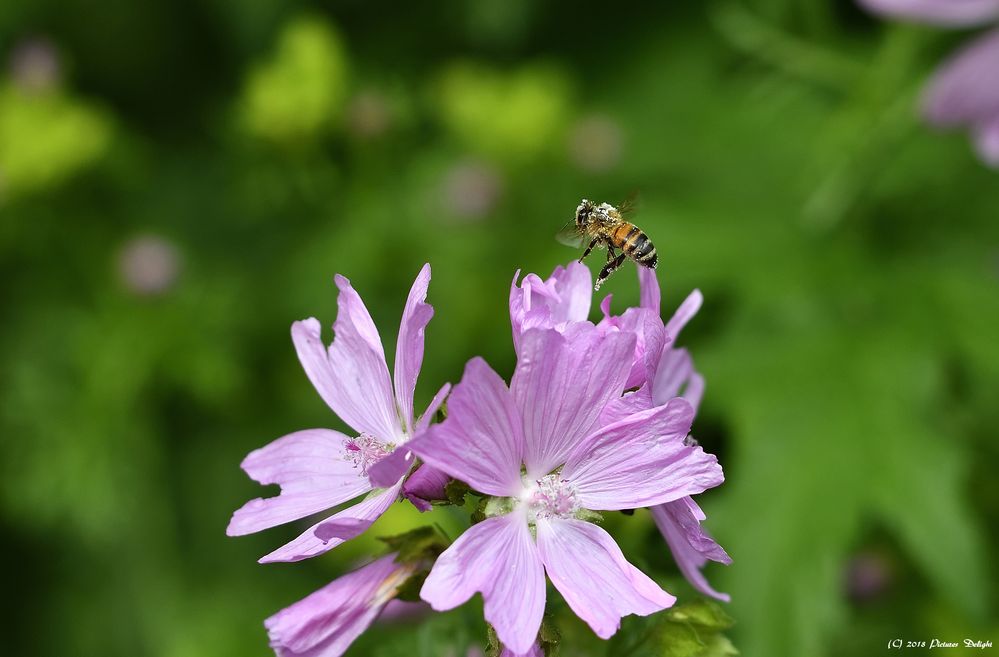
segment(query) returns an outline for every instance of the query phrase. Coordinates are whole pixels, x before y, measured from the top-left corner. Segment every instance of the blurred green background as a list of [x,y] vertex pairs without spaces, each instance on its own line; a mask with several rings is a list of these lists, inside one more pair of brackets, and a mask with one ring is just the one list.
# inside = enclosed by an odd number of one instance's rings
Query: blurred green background
[[[335,316],[334,272],[351,277],[392,349],[407,288],[424,261],[434,265],[429,299],[436,308],[417,396],[420,409],[443,381],[458,381],[466,359],[481,354],[507,377],[514,367],[506,307],[509,282],[517,268],[544,274],[577,255],[552,239],[582,197],[612,201],[640,192],[638,222],[657,243],[667,313],[695,286],[705,292],[705,306],[683,335],[708,383],[694,435],[724,463],[728,482],[702,497],[709,527],[736,562],[707,569],[710,580],[733,596],[731,641],[746,656],[876,655],[894,638],[999,641],[993,557],[999,552],[999,176],[977,163],[963,134],[934,134],[920,124],[914,105],[927,74],[964,35],[879,22],[844,0],[724,0],[708,3],[533,2],[525,0],[432,3],[168,0],[16,0],[0,4],[0,442],[0,550],[4,565],[4,655],[269,655],[262,620],[382,547],[375,538],[430,520],[399,504],[372,532],[324,556],[300,564],[260,566],[254,560],[297,534],[301,525],[230,540],[224,532],[230,513],[248,499],[266,493],[237,468],[246,452],[301,427],[340,427],[301,372],[287,333],[292,320],[316,315],[328,328]],[[423,623],[388,624],[357,642],[349,655],[461,655],[483,635],[475,604]],[[694,599],[645,513],[607,520],[630,558],[687,602]],[[578,624],[569,627],[567,655],[614,653]],[[619,310],[639,296],[630,264],[607,284]],[[462,516],[440,509],[434,519],[457,530]],[[621,632],[634,637],[643,621],[628,617]]]

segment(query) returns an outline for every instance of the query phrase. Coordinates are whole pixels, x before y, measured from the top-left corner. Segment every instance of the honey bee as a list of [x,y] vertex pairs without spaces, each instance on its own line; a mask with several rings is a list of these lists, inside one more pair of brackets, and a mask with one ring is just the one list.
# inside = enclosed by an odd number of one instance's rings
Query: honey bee
[[[657,254],[656,249],[649,237],[639,228],[624,218],[621,210],[607,203],[596,204],[584,198],[577,208],[575,217],[558,236],[560,241],[573,246],[588,244],[579,260],[580,263],[597,247],[606,247],[608,251],[606,263],[600,272],[594,286],[594,290],[599,290],[601,286],[613,272],[620,268],[626,258],[630,258],[639,265],[653,269],[657,267]],[[614,249],[620,249],[621,254],[617,255]]]

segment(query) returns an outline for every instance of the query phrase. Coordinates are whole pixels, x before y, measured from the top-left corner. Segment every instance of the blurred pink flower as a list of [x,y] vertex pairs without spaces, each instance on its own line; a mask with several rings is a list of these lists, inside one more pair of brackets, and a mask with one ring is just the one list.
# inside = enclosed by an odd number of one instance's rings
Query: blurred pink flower
[[[935,73],[925,93],[923,107],[925,116],[932,124],[943,127],[965,127],[969,129],[980,157],[989,165],[999,168],[999,55],[999,28],[977,38],[949,58]],[[946,26],[976,26],[999,20],[999,0],[858,0],[869,9],[890,16]]]
[[568,150],[571,161],[580,169],[594,173],[602,173],[613,169],[620,161],[623,150],[623,136],[619,124],[611,118],[603,115],[595,114],[581,118],[572,126],[568,140]]
[[142,235],[134,238],[125,243],[118,256],[118,269],[121,280],[130,291],[141,296],[151,296],[161,294],[172,288],[179,274],[180,268],[180,258],[177,250],[173,243],[162,237],[154,235]]
[[313,318],[293,323],[291,332],[298,356],[311,382],[329,407],[359,435],[352,437],[330,429],[311,429],[293,433],[249,454],[241,465],[250,477],[262,484],[280,484],[281,492],[277,497],[253,499],[234,513],[226,532],[231,536],[249,534],[318,513],[370,492],[364,500],[314,525],[296,539],[259,560],[263,563],[297,561],[319,555],[362,533],[398,499],[414,457],[404,444],[425,430],[450,387],[443,386],[419,421],[414,420],[413,395],[424,353],[424,331],[433,315],[433,307],[425,302],[431,274],[430,265],[425,265],[415,280],[406,303],[397,342],[394,376],[390,378],[380,336],[363,302],[346,278],[338,275],[335,280],[339,290],[334,342],[327,348],[320,338],[320,323]]
[[438,558],[420,594],[436,610],[454,609],[479,591],[484,596],[486,617],[506,647],[518,655],[532,650],[545,606],[545,571],[573,611],[603,639],[615,634],[625,614],[647,615],[671,606],[676,599],[628,562],[609,533],[585,520],[587,512],[653,506],[694,494],[721,483],[723,476],[715,458],[684,442],[694,412],[682,398],[603,427],[599,420],[603,407],[621,394],[630,371],[636,339],[632,332],[605,332],[581,321],[561,333],[554,329],[529,329],[521,335],[518,362],[510,387],[481,359],[472,359],[450,398],[448,417],[409,445],[426,462],[494,499],[498,505],[485,520],[472,526]]
[[62,68],[58,52],[54,44],[45,37],[31,37],[17,44],[12,50],[9,57],[9,70],[12,79],[19,88],[26,91],[35,92],[46,91],[58,85],[62,74]]
[[450,214],[460,219],[475,220],[482,219],[491,213],[503,195],[504,182],[500,173],[490,164],[474,160],[465,160],[457,163],[447,170],[441,183],[440,193],[444,209]]

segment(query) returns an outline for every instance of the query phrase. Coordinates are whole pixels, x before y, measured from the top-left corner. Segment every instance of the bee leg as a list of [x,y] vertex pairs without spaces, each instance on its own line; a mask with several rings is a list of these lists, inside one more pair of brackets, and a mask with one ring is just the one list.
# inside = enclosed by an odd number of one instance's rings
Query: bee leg
[[612,260],[609,260],[601,270],[595,284],[594,289],[598,290],[606,279],[623,264],[626,258],[626,254],[623,253]]
[[593,249],[597,244],[599,240],[597,239],[593,239],[583,253],[577,262],[583,263],[581,262],[590,254]]

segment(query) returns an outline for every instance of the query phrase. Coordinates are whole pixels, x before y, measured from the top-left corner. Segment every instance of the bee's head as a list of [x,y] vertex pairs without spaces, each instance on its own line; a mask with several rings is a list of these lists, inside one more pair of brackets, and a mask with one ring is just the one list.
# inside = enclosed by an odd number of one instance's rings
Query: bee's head
[[577,207],[575,216],[576,226],[579,228],[584,228],[591,222],[593,213],[595,207],[593,203],[587,199],[583,199]]

